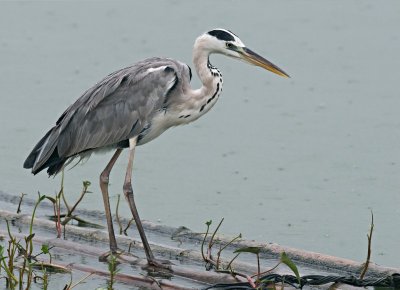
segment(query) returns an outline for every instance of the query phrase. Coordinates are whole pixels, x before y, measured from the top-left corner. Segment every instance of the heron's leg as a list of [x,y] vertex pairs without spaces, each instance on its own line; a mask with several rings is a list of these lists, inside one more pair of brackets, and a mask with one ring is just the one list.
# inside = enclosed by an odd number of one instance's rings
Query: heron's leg
[[128,163],[123,189],[124,194],[129,204],[130,209],[134,218],[135,222],[141,238],[146,255],[148,261],[154,260],[154,257],[146,237],[139,215],[135,204],[131,180],[132,174],[134,155],[136,144],[136,138],[129,139],[129,158]]
[[111,254],[117,254],[117,244],[114,231],[110,206],[108,190],[109,180],[109,175],[116,161],[120,155],[123,149],[117,149],[109,162],[103,171],[100,175],[100,186],[102,193],[106,216],[109,235],[110,248]]
[[128,201],[130,209],[135,220],[138,231],[140,235],[145,252],[148,263],[151,265],[164,268],[169,268],[169,264],[172,264],[168,261],[159,261],[155,259],[147,239],[134,201],[134,198],[131,181],[134,155],[136,144],[136,138],[129,139],[129,157],[127,169],[124,183],[123,190],[125,196]]

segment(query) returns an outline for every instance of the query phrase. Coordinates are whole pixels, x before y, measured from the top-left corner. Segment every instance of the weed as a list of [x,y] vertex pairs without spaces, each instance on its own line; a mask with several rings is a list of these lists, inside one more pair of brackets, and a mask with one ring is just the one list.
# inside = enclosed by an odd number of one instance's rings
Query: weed
[[113,289],[114,284],[115,276],[119,271],[117,267],[118,265],[117,256],[112,254],[109,257],[108,264],[108,268],[110,275],[110,279],[108,283],[108,290],[113,290],[114,288]]
[[[266,271],[261,272],[260,260],[261,247],[246,247],[238,249],[233,252],[236,254],[230,262],[224,267],[221,265],[220,258],[222,251],[226,249],[230,245],[237,240],[241,238],[241,234],[240,234],[224,245],[220,245],[219,249],[217,253],[217,260],[214,260],[212,253],[212,249],[216,242],[216,234],[221,226],[224,219],[222,219],[214,231],[210,238],[207,249],[207,254],[204,254],[204,246],[209,233],[212,222],[211,220],[206,222],[207,229],[202,242],[201,247],[201,253],[203,258],[206,263],[206,269],[210,271],[213,267],[217,272],[230,274],[233,276],[239,276],[245,278],[250,285],[254,288],[257,288],[260,283],[268,284],[268,281],[261,281],[260,279],[263,274],[270,272],[277,268],[280,264],[284,264],[290,268],[295,275],[300,285],[300,281],[301,283],[299,272],[296,266],[293,262],[287,255],[285,252],[282,252],[280,258],[279,262],[272,268]],[[256,255],[257,267],[257,273],[250,276],[233,270],[232,265],[233,261],[242,253],[250,253]],[[275,288],[275,285],[272,285],[272,288]],[[252,278],[256,278],[255,280]]]
[[[91,181],[83,181],[83,185],[81,193],[78,199],[73,206],[70,206],[66,199],[65,195],[64,186],[64,174],[62,171],[61,185],[59,193],[57,194],[55,198],[49,197],[47,196],[46,198],[53,203],[54,211],[54,215],[49,217],[50,219],[55,221],[56,224],[57,236],[59,239],[61,236],[61,227],[63,227],[64,237],[65,239],[65,227],[70,221],[74,220],[78,222],[78,225],[85,226],[90,226],[96,228],[104,228],[103,226],[86,221],[74,214],[77,207],[81,202],[86,194],[92,192],[88,190],[91,184]],[[61,199],[66,208],[67,212],[64,214],[61,213]]]
[[[40,255],[45,253],[50,255],[48,246],[42,245],[42,252],[36,255],[33,255],[34,248],[33,243],[33,238],[35,235],[33,232],[33,223],[38,205],[47,197],[38,193],[38,199],[34,207],[29,228],[29,235],[23,238],[24,242],[15,238],[11,233],[9,221],[6,220],[8,235],[8,243],[7,254],[5,254],[5,247],[0,245],[0,274],[3,269],[6,275],[3,277],[6,281],[6,286],[10,289],[16,289],[17,285],[19,285],[19,289],[23,289],[23,285],[26,284],[25,289],[29,289],[33,281],[39,279],[44,280],[44,286],[48,284],[48,279],[46,271],[43,272],[44,276],[40,276],[34,273],[33,267],[37,260],[36,258]],[[22,258],[22,263],[16,265],[18,258]],[[18,276],[14,275],[17,271]],[[22,201],[23,194],[21,198]],[[20,209],[20,204],[18,208]]]

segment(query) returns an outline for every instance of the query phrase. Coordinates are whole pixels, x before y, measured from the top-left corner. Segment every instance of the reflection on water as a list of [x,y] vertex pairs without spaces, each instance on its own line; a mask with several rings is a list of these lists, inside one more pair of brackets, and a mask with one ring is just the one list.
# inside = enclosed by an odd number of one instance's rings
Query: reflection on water
[[[399,223],[399,157],[397,144],[400,137],[399,101],[397,86],[400,60],[397,56],[400,46],[399,17],[400,7],[396,1],[388,1],[385,6],[369,1],[326,2],[260,1],[249,6],[244,2],[203,2],[197,6],[192,3],[177,1],[173,3],[148,1],[117,6],[111,3],[55,3],[3,3],[0,12],[0,80],[1,86],[0,189],[17,194],[24,192],[34,196],[38,190],[48,195],[58,191],[60,178],[47,178],[44,173],[34,177],[22,167],[23,161],[39,138],[52,126],[64,109],[91,85],[112,71],[149,56],[169,56],[191,64],[191,49],[194,39],[202,32],[218,26],[231,29],[249,46],[287,71],[293,78],[288,80],[221,56],[212,57],[211,62],[222,70],[224,78],[224,91],[220,100],[210,113],[191,125],[170,130],[153,142],[138,149],[135,159],[134,184],[138,206],[143,218],[177,226],[182,225],[201,231],[206,220],[225,218],[223,232],[234,234],[241,232],[248,238],[283,244],[363,261],[366,254],[366,234],[369,228],[370,208],[375,212],[375,226],[372,261],[399,267],[398,245],[400,241],[400,232],[394,225]],[[98,176],[110,157],[109,153],[102,156],[95,156],[84,165],[66,172],[66,191],[72,201],[79,196],[82,180],[92,180],[92,192],[81,206],[93,209],[103,209],[97,181]],[[126,153],[117,164],[111,176],[112,204],[116,204],[116,194],[121,193],[127,158]],[[125,204],[121,209],[126,217],[130,213]]]

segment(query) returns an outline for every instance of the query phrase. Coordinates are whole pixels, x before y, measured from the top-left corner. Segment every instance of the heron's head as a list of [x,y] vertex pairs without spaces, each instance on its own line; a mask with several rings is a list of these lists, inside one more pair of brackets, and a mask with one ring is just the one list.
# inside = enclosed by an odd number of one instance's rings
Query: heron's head
[[239,59],[251,64],[261,67],[274,73],[286,77],[290,77],[284,71],[272,63],[248,48],[244,44],[235,34],[230,31],[225,29],[218,28],[207,32],[200,36],[196,41],[196,45],[200,48],[210,53],[218,53],[223,54],[230,57]]

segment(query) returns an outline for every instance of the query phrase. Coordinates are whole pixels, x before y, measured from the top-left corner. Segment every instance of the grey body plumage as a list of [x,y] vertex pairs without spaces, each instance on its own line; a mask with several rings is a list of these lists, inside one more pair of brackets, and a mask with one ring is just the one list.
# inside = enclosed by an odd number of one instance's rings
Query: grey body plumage
[[123,191],[137,226],[149,264],[161,267],[167,267],[165,263],[154,258],[139,217],[134,200],[131,179],[135,147],[146,143],[157,137],[170,127],[190,123],[206,113],[214,106],[220,95],[223,83],[220,71],[209,63],[210,54],[217,53],[245,61],[283,76],[288,77],[286,73],[270,62],[244,46],[243,42],[233,33],[224,29],[214,29],[198,37],[193,48],[193,61],[196,72],[202,83],[200,89],[191,89],[190,82],[192,76],[189,66],[178,61],[166,58],[149,58],[110,74],[87,91],[63,113],[56,123],[37,144],[24,162],[24,168],[31,169],[34,174],[46,169],[49,175],[56,175],[74,158],[87,156],[98,150],[114,149],[115,153],[100,176],[100,184],[105,208],[110,241],[110,249],[112,253],[117,253],[117,245],[114,233],[108,191],[109,175],[123,148],[129,148],[129,156]]
[[138,135],[138,146],[150,141],[145,139],[146,134],[151,133],[152,120],[156,114],[167,114],[169,110],[174,109],[174,104],[180,102],[179,97],[185,94],[187,81],[190,77],[188,67],[184,64],[167,58],[149,58],[126,68],[117,71],[109,75],[88,90],[74,103],[66,110],[46,136],[41,145],[34,148],[24,165],[25,168],[31,168],[34,175],[47,167],[49,175],[55,175],[61,170],[68,159],[77,157],[81,154],[86,156],[97,149],[107,148],[111,149],[119,147],[123,148],[128,147],[128,139]]

